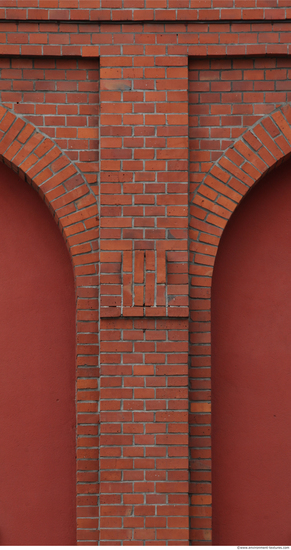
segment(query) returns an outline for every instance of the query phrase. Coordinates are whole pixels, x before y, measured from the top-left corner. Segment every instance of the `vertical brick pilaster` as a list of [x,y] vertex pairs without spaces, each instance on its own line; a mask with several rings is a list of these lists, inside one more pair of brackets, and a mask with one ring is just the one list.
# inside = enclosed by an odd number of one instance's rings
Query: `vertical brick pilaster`
[[[101,322],[101,381],[100,500],[100,541],[108,543],[116,541],[134,544],[188,544],[188,320],[185,316],[188,310],[187,253],[188,201],[188,76],[187,57],[169,55],[151,26],[137,24],[115,26],[114,44],[105,48],[100,60],[101,117],[100,122],[101,152],[101,253],[104,263],[101,267],[101,306],[106,316]],[[112,27],[104,25],[104,33],[112,33]]]

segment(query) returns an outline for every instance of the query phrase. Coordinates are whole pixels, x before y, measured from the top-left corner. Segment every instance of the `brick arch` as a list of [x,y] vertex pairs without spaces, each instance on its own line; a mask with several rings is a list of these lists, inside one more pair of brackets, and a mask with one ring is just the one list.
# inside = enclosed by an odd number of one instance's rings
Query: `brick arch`
[[[192,380],[193,394],[190,394],[190,433],[195,435],[204,434],[203,438],[190,439],[190,450],[192,475],[204,483],[199,488],[200,494],[195,494],[195,487],[191,495],[192,511],[192,529],[190,537],[194,545],[211,539],[210,439],[204,438],[209,428],[211,407],[210,396],[210,386],[204,381],[211,376],[211,330],[210,326],[211,286],[214,263],[220,239],[229,218],[246,193],[256,183],[268,172],[291,156],[291,106],[285,105],[259,121],[242,135],[219,159],[205,176],[190,206],[190,347],[191,361],[190,376]],[[201,424],[207,425],[201,433]],[[205,379],[201,386],[201,378]],[[197,388],[204,390],[195,392]]]
[[[94,204],[96,208],[95,217],[97,213],[96,200],[85,179],[73,163],[49,137],[42,134],[35,126],[19,117],[6,108],[0,105],[0,160],[17,172],[19,176],[33,186],[43,199],[49,208],[61,230],[73,260],[73,264],[77,265],[74,257],[75,255],[69,238],[72,233],[68,228],[78,216],[73,217],[72,214],[82,210],[86,206]],[[85,219],[84,215],[79,219]],[[83,198],[88,195],[87,200]]]
[[[33,187],[45,201],[61,231],[72,259],[75,280],[77,311],[77,348],[76,352],[77,372],[77,388],[85,390],[77,393],[77,427],[80,433],[77,442],[77,519],[78,523],[77,538],[80,543],[91,541],[97,543],[96,521],[97,490],[96,479],[97,472],[96,452],[97,410],[96,398],[98,353],[97,343],[98,333],[97,329],[98,317],[97,291],[98,231],[96,218],[98,214],[96,199],[84,177],[70,160],[50,138],[42,134],[35,126],[19,117],[3,106],[0,106],[0,160],[18,173],[20,177]],[[87,505],[85,517],[80,507]]]

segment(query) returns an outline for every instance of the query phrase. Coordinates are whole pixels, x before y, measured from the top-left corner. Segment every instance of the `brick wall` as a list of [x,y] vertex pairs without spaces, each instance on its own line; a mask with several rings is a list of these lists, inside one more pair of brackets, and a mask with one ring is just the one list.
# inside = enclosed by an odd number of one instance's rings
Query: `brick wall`
[[[77,286],[78,355],[79,419],[78,536],[81,543],[122,544],[209,544],[211,540],[210,400],[210,284],[215,251],[223,227],[205,223],[205,214],[213,197],[208,189],[204,196],[202,184],[210,170],[248,128],[290,100],[290,74],[291,10],[284,0],[235,0],[103,1],[101,6],[86,0],[48,0],[11,0],[10,6],[0,7],[0,102],[55,143],[86,184],[85,198],[75,194],[63,206],[61,227],[72,255],[81,259],[75,267]],[[221,192],[214,210],[226,218],[231,211],[233,195]],[[256,133],[258,141],[266,139],[260,126]],[[30,158],[22,172],[28,172],[35,159]],[[53,195],[45,198],[52,211]],[[100,441],[96,418],[100,410]],[[190,536],[188,530],[189,502],[191,522]],[[100,525],[97,521],[97,508],[100,503]],[[188,291],[188,251],[189,257],[190,287]],[[236,200],[244,193],[238,186]],[[188,409],[190,413],[190,446],[188,424]],[[100,266],[100,287],[96,288]],[[100,379],[96,378],[99,359]],[[100,356],[97,347],[100,332]],[[100,466],[96,461],[100,450]]]
[[[114,45],[106,47],[100,65],[100,142],[101,152],[100,195],[101,221],[100,243],[101,277],[100,283],[101,325],[100,337],[101,389],[100,398],[101,418],[100,456],[119,458],[117,470],[108,472],[106,459],[101,460],[100,467],[102,501],[108,505],[100,509],[100,536],[102,541],[143,541],[175,544],[180,541],[188,542],[188,418],[188,373],[188,285],[187,276],[188,152],[187,148],[188,116],[187,91],[188,81],[187,58],[166,60],[164,44],[156,45],[155,33],[142,34],[142,26],[133,27],[115,28]],[[117,521],[112,518],[115,503],[131,505],[131,517]],[[161,55],[158,65],[154,60],[157,54]],[[111,56],[117,53],[123,54],[117,58]]]
[[189,92],[190,180],[192,184],[199,184],[211,166],[234,141],[263,116],[272,112],[276,106],[291,100],[291,87],[290,83],[291,63],[288,57],[278,58],[274,57],[262,58],[212,58],[195,60],[192,56],[189,60]]
[[[60,57],[24,57],[0,57],[0,100],[2,104],[12,109],[15,113],[23,116],[45,134],[52,138],[55,142],[80,169],[86,176],[88,183],[93,184],[97,182],[97,178],[99,155],[99,131],[98,127],[99,101],[99,60],[95,59]],[[35,40],[34,33],[31,33],[32,39]],[[22,32],[17,36],[22,38]]]
[[[205,507],[198,508],[193,506],[192,528],[190,536],[194,543],[208,538],[211,525],[210,517],[211,473],[210,405],[210,340],[210,285],[209,274],[213,266],[221,229],[214,228],[209,232],[206,225],[201,223],[204,218],[204,212],[212,198],[211,191],[203,197],[195,195],[201,183],[214,164],[231,145],[252,126],[267,114],[275,110],[276,106],[291,101],[291,84],[289,80],[291,61],[287,58],[244,58],[210,58],[201,60],[189,59],[189,144],[190,156],[189,173],[191,200],[190,206],[191,224],[196,230],[190,229],[190,256],[189,260],[191,307],[190,339],[191,345],[190,391],[189,396],[192,407],[190,419],[190,467],[192,502],[197,503],[197,493],[201,493],[199,500]],[[219,200],[220,208],[224,216],[231,208],[231,201],[241,197],[244,191],[242,184],[231,197],[221,196]],[[260,140],[264,137],[261,129],[256,131]],[[200,229],[199,242],[197,244],[197,229]]]

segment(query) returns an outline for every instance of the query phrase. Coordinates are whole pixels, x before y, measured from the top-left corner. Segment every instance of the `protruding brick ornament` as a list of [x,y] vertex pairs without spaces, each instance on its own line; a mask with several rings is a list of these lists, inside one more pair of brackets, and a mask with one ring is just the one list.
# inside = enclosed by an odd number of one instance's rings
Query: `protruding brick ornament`
[[[178,251],[174,253],[163,250],[136,250],[134,251],[124,251],[120,253],[102,253],[104,259],[111,258],[115,254],[114,259],[120,260],[114,263],[106,262],[103,269],[108,273],[106,277],[107,283],[101,286],[101,317],[168,317],[188,317],[189,312],[188,303],[188,285],[187,280],[180,281],[178,276],[175,284],[171,284],[172,273],[167,273],[167,265],[172,266],[176,264],[181,267],[179,271],[182,279],[183,275],[187,275],[187,261],[181,259],[185,254]],[[173,256],[175,253],[176,262],[171,262],[166,258]]]

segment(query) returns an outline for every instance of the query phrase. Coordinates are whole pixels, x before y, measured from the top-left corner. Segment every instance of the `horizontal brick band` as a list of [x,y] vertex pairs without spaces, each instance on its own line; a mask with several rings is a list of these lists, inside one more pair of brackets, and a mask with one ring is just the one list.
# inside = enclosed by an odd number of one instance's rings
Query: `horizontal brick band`
[[127,0],[123,5],[122,0],[113,2],[101,0],[77,0],[73,2],[63,0],[59,0],[53,3],[49,0],[37,2],[33,7],[23,6],[22,0],[15,0],[10,7],[0,9],[0,19],[22,20],[61,21],[106,21],[110,22],[127,21],[139,22],[144,21],[152,21],[156,22],[167,21],[196,21],[241,20],[275,20],[282,20],[290,18],[291,9],[287,6],[285,0],[275,0],[270,8],[269,0],[262,0],[259,4],[254,0],[243,2],[239,0],[203,0],[185,0],[182,4],[181,0],[160,0],[157,8],[156,3],[150,0],[142,0],[137,4],[136,0]]

